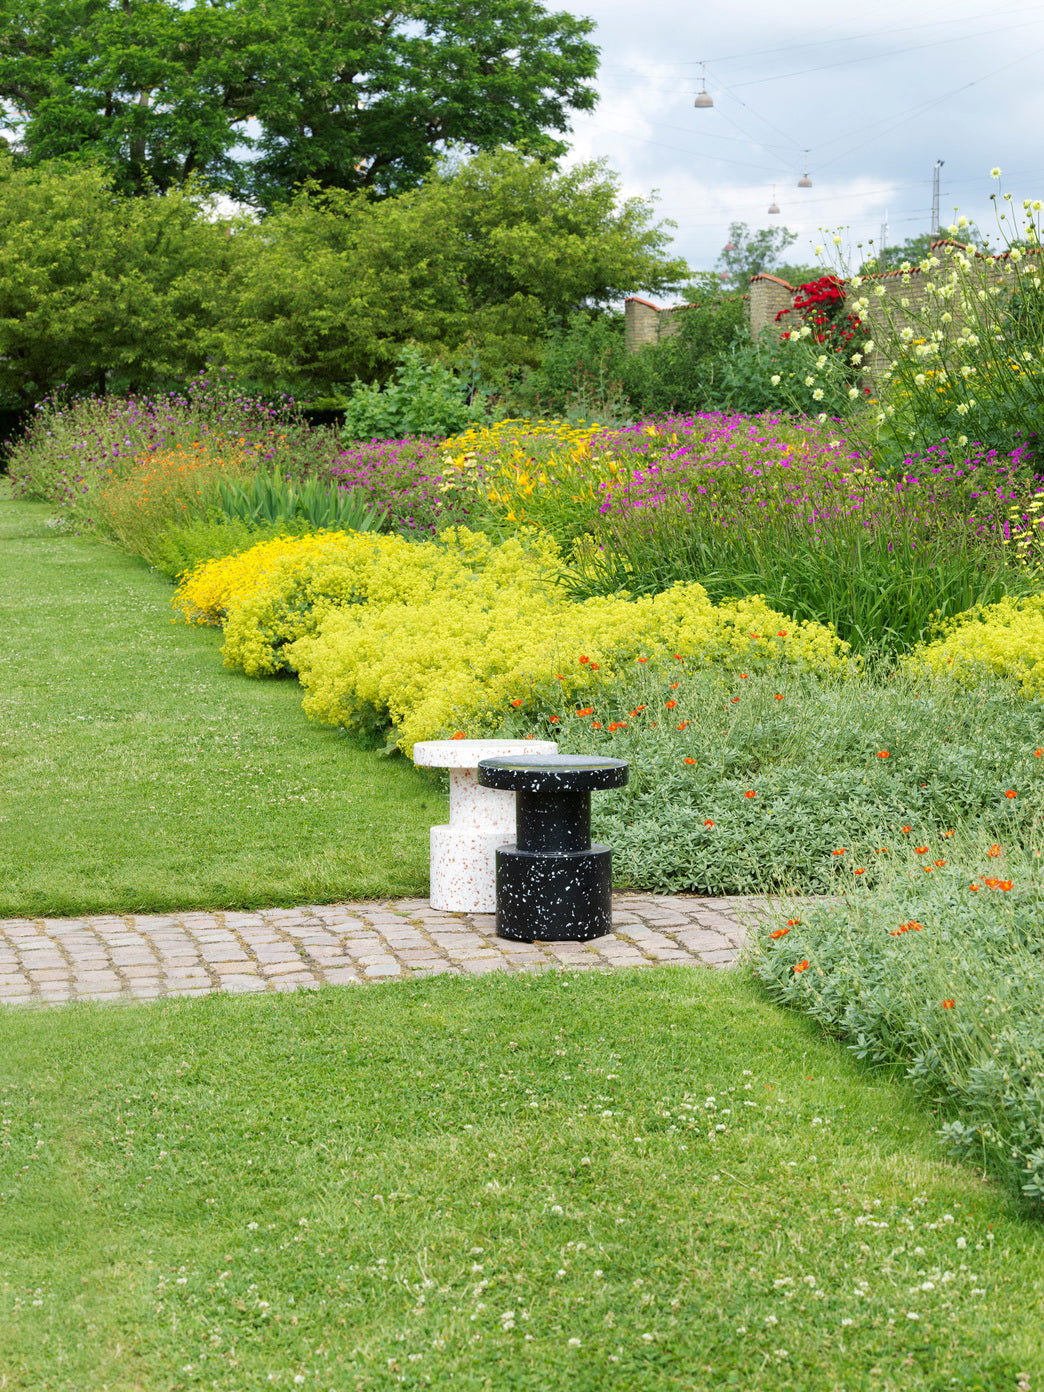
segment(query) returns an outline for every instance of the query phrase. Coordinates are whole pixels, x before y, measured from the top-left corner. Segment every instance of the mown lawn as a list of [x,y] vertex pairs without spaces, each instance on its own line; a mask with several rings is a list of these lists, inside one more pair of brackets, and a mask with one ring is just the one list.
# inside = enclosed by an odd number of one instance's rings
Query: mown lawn
[[250,907],[427,893],[428,827],[444,819],[445,799],[438,786],[403,759],[386,760],[305,719],[296,682],[251,680],[221,667],[219,633],[172,624],[171,585],[138,562],[94,540],[60,532],[48,525],[49,508],[0,496],[0,619],[5,637],[0,707],[0,916]]
[[1039,1334],[1044,1288],[1041,1233],[973,1170],[942,1161],[927,1118],[900,1082],[865,1070],[806,1020],[774,1009],[742,976],[685,967],[653,971],[441,979],[375,987],[0,1014],[0,1384],[9,1392],[175,1392],[285,1388],[638,1389],[744,1388],[744,1392],[904,1392],[955,1388],[1010,1392],[1044,1373]]

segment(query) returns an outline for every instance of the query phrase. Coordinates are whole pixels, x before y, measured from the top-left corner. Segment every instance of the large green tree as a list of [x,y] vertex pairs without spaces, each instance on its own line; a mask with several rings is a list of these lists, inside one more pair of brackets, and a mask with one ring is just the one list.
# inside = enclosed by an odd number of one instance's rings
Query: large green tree
[[195,173],[220,190],[268,208],[304,181],[386,195],[416,186],[440,149],[489,150],[506,144],[545,157],[564,153],[569,111],[593,108],[597,50],[588,40],[593,21],[546,10],[537,0],[0,0],[0,123],[17,158],[34,163],[57,156],[103,158],[116,170],[124,191],[165,190]]
[[637,197],[620,202],[616,178],[599,162],[560,172],[544,161],[504,151],[475,157],[457,171],[436,173],[422,188],[376,203],[357,193],[305,190],[287,207],[236,235],[238,269],[222,344],[226,358],[239,372],[265,384],[326,395],[357,377],[369,381],[387,376],[404,343],[415,342],[434,357],[476,351],[486,371],[495,374],[538,362],[545,333],[582,306],[605,306],[635,290],[668,291],[688,278],[686,263],[669,255],[668,225],[652,223],[652,204]]
[[70,167],[57,163],[16,171],[6,155],[0,163],[0,403],[28,405],[64,384],[72,390],[141,389],[182,380],[205,365],[208,338],[222,310],[221,288],[237,248],[229,225],[212,222],[206,200],[191,188],[134,200],[114,193],[108,171],[85,165]]

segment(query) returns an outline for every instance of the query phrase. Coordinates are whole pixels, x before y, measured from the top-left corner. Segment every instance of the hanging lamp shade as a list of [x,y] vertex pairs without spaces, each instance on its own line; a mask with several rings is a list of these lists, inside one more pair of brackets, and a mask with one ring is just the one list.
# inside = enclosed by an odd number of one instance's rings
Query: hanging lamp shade
[[797,186],[800,188],[811,188],[813,185],[811,179],[806,171],[799,180]]
[[779,215],[781,210],[776,201],[776,195],[775,186],[773,186],[773,190],[772,201],[767,210],[770,215]]
[[694,102],[694,107],[698,109],[706,109],[714,106],[713,100],[706,89],[705,64],[701,63],[701,90],[696,96]]

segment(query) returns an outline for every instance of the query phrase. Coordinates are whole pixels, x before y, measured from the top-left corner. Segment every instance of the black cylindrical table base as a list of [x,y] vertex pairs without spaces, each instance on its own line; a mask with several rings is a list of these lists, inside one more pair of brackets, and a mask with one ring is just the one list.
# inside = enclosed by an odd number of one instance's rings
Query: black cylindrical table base
[[612,932],[611,848],[599,844],[581,851],[559,854],[522,850],[513,844],[496,850],[497,936],[516,941],[586,941]]

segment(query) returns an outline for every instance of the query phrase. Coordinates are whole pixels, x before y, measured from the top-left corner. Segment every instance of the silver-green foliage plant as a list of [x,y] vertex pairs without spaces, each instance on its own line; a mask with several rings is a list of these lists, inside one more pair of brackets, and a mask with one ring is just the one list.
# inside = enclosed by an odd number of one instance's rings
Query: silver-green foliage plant
[[849,671],[842,676],[801,676],[787,670],[746,666],[698,672],[679,662],[672,673],[658,673],[642,663],[642,677],[623,684],[582,719],[564,711],[556,723],[567,751],[617,755],[631,762],[629,785],[596,801],[597,838],[614,847],[614,865],[622,881],[661,893],[693,892],[720,895],[777,892],[830,893],[847,885],[873,885],[888,877],[892,858],[905,859],[908,845],[942,845],[962,825],[978,828],[993,843],[1031,845],[1044,807],[1044,758],[1035,754],[1044,724],[1044,704],[1019,697],[1012,684],[987,677],[971,693],[942,677]]
[[264,527],[272,527],[282,523],[303,522],[312,528],[348,531],[379,531],[387,519],[387,512],[359,489],[343,489],[314,477],[296,483],[277,473],[256,474],[246,485],[222,479],[218,484],[221,510],[228,518],[239,519]]
[[919,1092],[938,1106],[944,1123],[939,1136],[952,1150],[997,1175],[1039,1213],[1044,1211],[1044,1028],[1041,1017],[1044,884],[1039,835],[1023,850],[1004,839],[989,844],[980,836],[962,844],[931,837],[905,857],[877,893],[789,911],[760,931],[753,947],[753,969],[775,998],[816,1018],[860,1059],[882,1066],[900,1065]]

